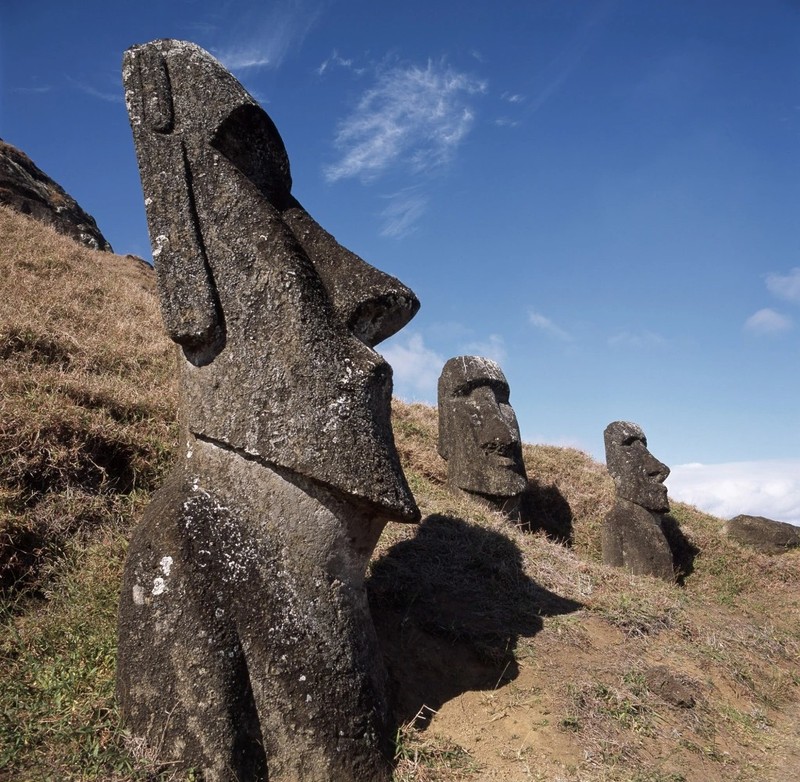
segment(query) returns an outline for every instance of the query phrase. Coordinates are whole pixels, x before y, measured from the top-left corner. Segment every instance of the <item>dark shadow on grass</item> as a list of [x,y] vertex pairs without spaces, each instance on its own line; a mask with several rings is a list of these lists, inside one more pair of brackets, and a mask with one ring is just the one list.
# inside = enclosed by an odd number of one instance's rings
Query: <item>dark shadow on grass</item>
[[661,522],[663,531],[672,554],[677,583],[683,585],[686,578],[694,571],[694,560],[700,549],[691,542],[681,530],[677,521],[670,513],[662,515]]
[[551,540],[568,545],[572,545],[573,533],[573,514],[569,504],[557,486],[543,484],[533,478],[528,480],[528,485],[521,498],[519,527],[527,532],[534,532],[543,531]]
[[519,675],[514,651],[519,637],[533,637],[543,626],[542,617],[572,612],[582,607],[580,603],[563,598],[536,584],[524,574],[521,552],[513,541],[498,532],[453,517],[434,514],[424,519],[413,539],[398,543],[373,564],[367,586],[371,609],[392,685],[396,725],[410,723],[418,715],[415,725],[424,729],[431,711],[465,691],[494,689]]

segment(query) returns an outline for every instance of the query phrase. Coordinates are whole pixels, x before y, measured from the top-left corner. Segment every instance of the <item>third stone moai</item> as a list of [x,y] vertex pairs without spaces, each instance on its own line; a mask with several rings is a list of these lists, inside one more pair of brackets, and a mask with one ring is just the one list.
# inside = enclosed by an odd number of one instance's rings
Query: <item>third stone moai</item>
[[272,120],[229,72],[204,50],[185,41],[162,40],[131,48],[124,58],[123,80],[143,189],[163,317],[168,334],[177,344],[181,394],[181,440],[178,464],[148,507],[130,542],[120,598],[117,696],[129,733],[172,770],[192,770],[203,781],[384,782],[390,776],[391,730],[384,668],[364,588],[365,567],[386,521],[416,522],[420,515],[401,469],[390,425],[391,369],[372,347],[401,328],[416,312],[419,302],[408,288],[343,248],[313,220],[294,197],[287,153]]
[[476,356],[459,356],[451,359],[444,365],[438,384],[439,437],[438,448],[440,455],[447,461],[448,481],[452,487],[478,497],[514,518],[518,518],[521,494],[528,487],[517,420],[509,401],[509,385],[499,365],[490,359]]
[[622,421],[610,423],[604,433],[607,467],[615,485],[616,495],[614,506],[605,519],[602,530],[602,554],[604,563],[623,568],[637,575],[648,575],[674,581],[675,577],[673,555],[662,526],[663,515],[669,511],[667,488],[664,483],[669,474],[669,468],[654,457],[647,448],[647,439],[638,424]]

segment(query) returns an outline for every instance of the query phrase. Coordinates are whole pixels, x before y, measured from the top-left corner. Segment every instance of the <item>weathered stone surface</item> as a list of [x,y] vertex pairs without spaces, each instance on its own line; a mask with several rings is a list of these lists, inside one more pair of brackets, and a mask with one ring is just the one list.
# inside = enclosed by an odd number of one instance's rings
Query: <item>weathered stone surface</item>
[[624,421],[617,421],[608,425],[604,433],[607,468],[614,482],[617,496],[621,497],[655,512],[664,513],[669,510],[667,489],[664,483],[670,472],[669,468],[654,457],[647,448],[647,440],[642,430],[637,424]]
[[[126,94],[146,195],[147,215],[166,326],[172,338],[184,347],[183,384],[188,428],[196,434],[332,486],[401,517],[413,518],[416,512],[394,449],[389,420],[391,370],[370,346],[406,323],[419,306],[411,290],[341,248],[313,221],[290,194],[289,164],[284,145],[272,121],[233,77],[204,51],[188,43],[169,41],[129,50],[124,67]],[[326,263],[314,260],[327,253]]]
[[790,524],[773,520],[764,517],[741,514],[723,523],[723,533],[730,538],[763,553],[770,554],[781,554],[793,548],[800,546],[800,528]]
[[495,507],[513,515],[518,512],[518,498],[527,486],[518,422],[510,404],[508,383],[498,364],[490,359],[474,356],[461,356],[450,359],[444,366],[438,384],[439,434],[438,451],[448,464],[448,481],[453,487],[488,499]]
[[0,203],[51,226],[56,230],[91,248],[111,252],[112,248],[98,228],[94,219],[81,208],[75,200],[31,161],[22,151],[0,139]]
[[272,121],[229,73],[201,48],[186,42],[163,40],[130,49],[125,55],[123,78],[142,180],[163,315],[169,335],[180,345],[185,456],[150,505],[130,544],[120,604],[117,694],[128,726],[179,768],[195,767],[206,780],[256,779],[349,782],[387,779],[389,726],[383,667],[363,587],[364,570],[386,521],[416,521],[420,516],[399,464],[390,425],[391,369],[370,347],[406,324],[419,306],[412,291],[338,245],[293,199],[287,151]]
[[671,581],[675,579],[673,555],[662,527],[662,517],[669,509],[667,490],[663,483],[670,470],[649,452],[643,431],[637,424],[623,421],[610,423],[604,433],[607,467],[615,485],[616,493],[615,503],[604,522],[600,537],[604,564],[624,568],[637,575],[649,575]]
[[604,563],[611,566],[623,568],[636,575],[648,575],[674,582],[675,577],[672,553],[661,525],[662,516],[625,499],[618,497],[605,519],[601,531],[602,558]]

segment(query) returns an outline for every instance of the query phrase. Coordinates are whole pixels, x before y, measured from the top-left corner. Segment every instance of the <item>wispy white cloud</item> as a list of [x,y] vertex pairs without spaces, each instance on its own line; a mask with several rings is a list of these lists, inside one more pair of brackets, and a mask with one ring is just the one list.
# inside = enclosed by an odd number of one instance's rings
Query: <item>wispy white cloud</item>
[[670,498],[692,504],[709,513],[724,518],[729,518],[739,514],[759,515],[779,521],[800,525],[800,459],[724,463],[720,464],[686,464],[673,467],[667,482]]
[[467,343],[464,347],[465,354],[482,356],[493,360],[502,366],[508,356],[503,336],[496,334],[490,334],[487,339]]
[[[321,76],[330,68],[333,66],[341,67],[347,69],[353,69],[353,60],[349,58],[345,58],[341,57],[336,49],[334,49],[330,57],[325,59],[316,70],[317,74]],[[357,73],[363,72],[363,69],[355,69]]]
[[352,114],[340,123],[334,143],[343,152],[340,160],[324,169],[327,180],[332,181],[353,177],[367,181],[375,179],[396,164],[403,164],[416,173],[427,171],[450,161],[459,145],[471,128],[475,116],[470,97],[487,91],[485,82],[455,70],[442,61],[429,61],[425,68],[414,65],[389,68],[379,73],[375,85],[364,93]]
[[98,89],[93,86],[70,77],[66,79],[77,89],[92,97],[111,103],[124,103],[124,96],[121,88],[113,92],[109,91],[105,91]]
[[507,117],[498,117],[493,121],[496,126],[503,127],[515,127],[519,126],[520,122]]
[[546,333],[563,341],[572,341],[572,336],[565,330],[554,323],[551,319],[540,313],[534,310],[529,310],[528,315],[530,323],[536,328]]
[[215,55],[225,67],[232,71],[238,71],[268,67],[275,68],[280,66],[291,49],[298,48],[318,17],[320,10],[317,5],[307,0],[282,0],[284,1],[269,5],[265,11],[259,10],[242,18],[234,30],[237,39],[212,50]]
[[639,333],[624,331],[612,336],[608,340],[608,344],[612,347],[644,349],[652,349],[664,347],[668,344],[667,339],[656,333],[646,330]]
[[510,103],[520,103],[525,100],[525,96],[517,93],[513,93],[506,91],[501,94],[500,97],[501,99]]
[[436,392],[438,379],[445,361],[441,355],[426,346],[422,334],[411,332],[401,338],[395,337],[380,345],[380,352],[393,368],[395,395],[410,401],[425,401],[432,404],[436,402]]
[[456,343],[463,343],[467,342],[475,336],[473,330],[462,322],[453,320],[446,321],[437,321],[430,324],[426,327],[426,334],[433,340],[439,344]]
[[594,39],[596,28],[602,24],[611,12],[613,3],[607,1],[588,6],[589,10],[582,24],[577,27],[576,31],[566,46],[546,67],[542,73],[540,83],[535,87],[530,103],[530,112],[536,112],[552,97],[558,93],[579,65]]
[[183,28],[190,37],[190,40],[195,40],[202,37],[208,37],[216,34],[219,29],[219,23],[215,21],[205,20],[185,20],[183,23]]
[[774,273],[767,275],[766,282],[767,289],[774,295],[779,298],[798,303],[800,303],[800,267],[794,267],[788,274],[784,275]]
[[773,335],[785,332],[789,330],[793,327],[792,319],[769,308],[763,308],[752,315],[745,321],[744,326],[745,331],[758,335]]
[[49,92],[52,90],[52,86],[48,85],[41,85],[43,86],[21,87],[16,87],[12,88],[13,92],[24,94],[41,94]]
[[237,44],[217,52],[217,56],[220,62],[230,71],[238,71],[269,66],[277,68],[285,55],[285,50],[279,53],[275,47],[270,47],[264,44],[256,43],[254,44]]
[[417,222],[423,215],[429,199],[420,192],[419,188],[410,187],[386,197],[389,201],[388,205],[381,213],[384,223],[380,235],[396,238],[402,238],[413,231]]

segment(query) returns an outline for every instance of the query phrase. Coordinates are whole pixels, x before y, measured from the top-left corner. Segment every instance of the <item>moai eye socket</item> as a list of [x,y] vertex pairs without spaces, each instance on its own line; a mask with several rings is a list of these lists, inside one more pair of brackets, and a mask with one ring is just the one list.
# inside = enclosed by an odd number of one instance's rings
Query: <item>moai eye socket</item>
[[292,184],[289,160],[282,138],[271,119],[259,105],[245,104],[235,108],[220,124],[210,140],[211,145],[220,152],[250,180],[254,183],[273,205],[280,210],[288,205]]
[[621,443],[622,447],[630,447],[637,443],[639,443],[646,447],[646,440],[642,437],[637,435],[633,435],[623,439]]

